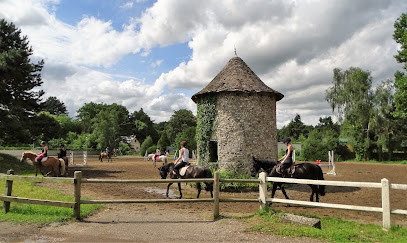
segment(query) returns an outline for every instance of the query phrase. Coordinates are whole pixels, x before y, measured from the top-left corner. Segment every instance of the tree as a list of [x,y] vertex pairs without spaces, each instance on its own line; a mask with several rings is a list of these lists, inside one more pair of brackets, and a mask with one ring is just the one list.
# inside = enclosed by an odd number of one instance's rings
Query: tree
[[[396,43],[400,44],[400,49],[395,57],[398,62],[403,64],[403,69],[407,70],[407,14],[403,13],[396,21],[394,25],[395,30],[394,31],[393,37]],[[407,78],[406,74],[398,70],[395,74],[395,81],[396,91],[394,97],[396,109],[393,115],[400,118],[407,118]]]
[[93,102],[89,102],[91,103],[85,103],[77,112],[77,117],[78,119],[81,123],[83,127],[83,132],[88,133],[92,133],[93,131],[93,123],[94,119],[99,112],[104,108],[104,104],[97,104]]
[[27,142],[27,137],[30,136],[28,127],[31,120],[39,110],[40,106],[40,100],[44,92],[41,90],[33,90],[42,85],[41,75],[40,73],[44,64],[43,59],[35,64],[30,62],[30,56],[34,53],[26,36],[21,36],[21,30],[16,28],[14,24],[1,19],[0,22],[0,141],[8,143]]
[[326,101],[331,105],[332,111],[336,111],[340,122],[343,122],[341,127],[342,135],[348,138],[354,150],[358,160],[365,159],[369,159],[370,155],[371,137],[371,130],[369,126],[369,122],[372,114],[372,97],[371,88],[372,80],[370,72],[361,70],[362,69],[353,67],[345,71],[343,71],[337,68],[334,69],[333,86],[326,91]]
[[162,131],[161,136],[157,144],[157,147],[161,149],[162,151],[166,149],[168,145],[169,147],[171,144],[168,138],[166,133]]
[[32,121],[30,132],[34,138],[41,140],[48,141],[55,138],[59,138],[60,136],[61,128],[57,120],[56,120],[47,112],[40,112]]
[[195,139],[196,132],[196,128],[194,127],[190,127],[177,134],[175,141],[175,144],[172,146],[178,151],[181,147],[180,148],[180,144],[182,141],[186,141],[187,143],[187,148],[188,148],[190,152],[190,156],[192,156],[192,151],[195,150],[196,150],[197,146],[196,137]]
[[138,111],[134,111],[130,117],[130,121],[133,125],[133,134],[136,135],[137,139],[142,142],[147,136],[151,136],[152,139],[155,144],[159,140],[159,135],[155,128],[154,129],[154,124],[150,117],[144,112],[142,108]]
[[295,114],[297,115],[292,119],[288,125],[279,130],[278,135],[279,133],[279,140],[281,140],[285,137],[289,137],[296,140],[302,135],[306,137],[312,128],[312,126],[307,126],[301,121],[301,117],[299,114]]
[[184,109],[179,109],[181,110],[174,111],[174,112],[169,121],[166,127],[167,136],[172,144],[175,142],[175,137],[176,139],[177,134],[190,127],[196,127],[196,118],[193,114],[192,111]]
[[50,114],[57,115],[61,115],[63,114],[68,115],[68,113],[65,104],[57,99],[57,97],[51,96],[52,97],[48,97],[47,99],[42,105],[43,110],[49,112]]
[[149,135],[143,142],[140,147],[140,154],[143,155],[144,155],[148,148],[154,145],[153,142],[152,138]]

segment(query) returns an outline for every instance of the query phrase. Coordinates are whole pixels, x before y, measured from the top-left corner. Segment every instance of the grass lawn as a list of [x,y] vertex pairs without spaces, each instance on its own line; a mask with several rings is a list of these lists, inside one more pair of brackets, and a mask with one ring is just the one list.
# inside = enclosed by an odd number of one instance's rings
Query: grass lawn
[[301,215],[319,219],[321,221],[322,229],[318,229],[310,227],[301,226],[294,224],[280,221],[279,219],[285,212],[279,212],[269,209],[267,210],[259,210],[257,214],[247,220],[254,224],[249,230],[252,231],[284,236],[301,237],[308,237],[324,241],[335,242],[407,242],[407,229],[397,226],[392,226],[390,230],[386,231],[379,226],[371,224],[361,224],[336,218],[325,217],[321,218],[311,215]]
[[[53,222],[63,222],[73,220],[73,209],[69,208],[58,207],[28,204],[16,203],[12,202],[8,213],[4,213],[3,203],[0,204],[0,221],[4,221],[24,223],[34,223],[45,224]],[[74,198],[73,195],[65,195],[58,190],[37,186],[37,183],[14,181],[12,195],[17,196],[36,199],[42,199],[59,201],[74,202]],[[4,154],[0,154],[0,173],[6,173],[8,169],[13,169],[16,175],[34,175],[34,171],[33,167],[26,163],[21,163],[19,160],[12,156]],[[97,210],[102,205],[94,205],[81,205],[81,217],[85,217]],[[0,180],[0,191],[5,191],[5,180]],[[74,186],[68,184],[65,186]]]

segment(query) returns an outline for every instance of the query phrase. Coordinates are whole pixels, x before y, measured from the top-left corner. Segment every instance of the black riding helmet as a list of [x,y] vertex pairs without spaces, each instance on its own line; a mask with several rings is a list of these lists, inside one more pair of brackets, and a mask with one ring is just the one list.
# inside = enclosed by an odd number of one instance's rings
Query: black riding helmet
[[39,144],[44,145],[46,145],[46,143],[47,142],[43,141]]
[[291,141],[292,140],[288,137],[285,137],[283,140],[284,145],[286,143],[290,143]]

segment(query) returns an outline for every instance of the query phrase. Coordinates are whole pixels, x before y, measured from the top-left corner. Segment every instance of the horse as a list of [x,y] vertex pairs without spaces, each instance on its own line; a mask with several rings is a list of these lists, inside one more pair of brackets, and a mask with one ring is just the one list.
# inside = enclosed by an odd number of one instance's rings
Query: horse
[[[291,178],[301,179],[324,180],[322,169],[317,165],[309,163],[302,163],[300,164],[295,164],[295,170],[293,174],[291,174]],[[253,155],[253,165],[251,169],[251,175],[253,178],[260,169],[265,170],[269,177],[282,177],[282,174],[277,171],[278,162],[274,160],[262,160],[256,159]],[[319,185],[307,184],[311,187],[312,191],[310,198],[310,202],[314,200],[314,194],[316,198],[316,202],[319,202],[319,195],[324,196],[325,194],[325,185]],[[281,183],[274,182],[271,197],[274,197],[277,186],[280,187],[286,199],[289,199]]]
[[153,160],[153,163],[155,169],[156,167],[156,162],[159,161],[163,162],[163,165],[167,164],[167,159],[169,158],[165,155],[162,155],[160,156],[156,159],[155,160],[155,155],[152,160]]
[[152,154],[148,154],[147,157],[147,161],[152,160],[150,161],[154,161],[155,154],[153,152]]
[[[35,176],[37,176],[39,170],[43,176],[47,176],[41,171],[41,167],[47,167],[51,169],[53,173],[54,176],[65,175],[65,163],[63,159],[59,159],[54,157],[49,157],[44,161],[40,163],[36,161],[37,154],[36,154],[32,152],[22,152],[21,162],[26,161],[24,160],[29,159],[33,162],[32,163],[35,168]],[[61,173],[61,174],[58,173],[62,172]]]
[[99,156],[99,161],[102,162],[103,162],[103,158],[107,158],[108,159],[108,163],[110,159],[111,163],[113,161],[112,158],[112,157],[110,153],[102,152],[101,152]]
[[[181,176],[182,179],[199,178],[213,178],[212,173],[210,169],[199,165],[194,165],[196,166],[188,166],[186,169],[185,175]],[[172,179],[178,179],[174,171],[173,170],[175,165],[174,163],[170,163],[162,166],[158,168],[160,175],[162,179],[166,179],[168,175]],[[210,191],[211,196],[213,199],[213,183],[207,182],[205,182],[206,188],[205,186],[206,191]],[[199,198],[201,191],[201,183],[197,182],[196,185],[198,191],[197,198]],[[178,182],[178,187],[180,195],[179,198],[180,200],[182,197],[181,184],[182,183]],[[169,194],[169,190],[170,186],[174,183],[169,183],[167,187],[166,196],[167,198]],[[180,170],[181,171],[182,167]]]

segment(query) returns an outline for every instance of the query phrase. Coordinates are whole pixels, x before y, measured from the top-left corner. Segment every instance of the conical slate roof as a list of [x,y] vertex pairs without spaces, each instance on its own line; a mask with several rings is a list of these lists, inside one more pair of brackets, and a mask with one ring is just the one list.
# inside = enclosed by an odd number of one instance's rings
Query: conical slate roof
[[238,57],[233,57],[235,58],[230,59],[226,66],[222,70],[206,87],[197,93],[192,96],[192,100],[195,102],[198,97],[204,95],[212,93],[229,92],[259,93],[269,93],[276,96],[276,101],[281,100],[284,96],[284,95],[272,89],[263,83],[259,77],[252,71],[242,59]]

